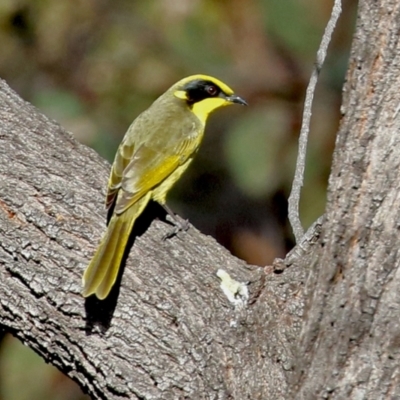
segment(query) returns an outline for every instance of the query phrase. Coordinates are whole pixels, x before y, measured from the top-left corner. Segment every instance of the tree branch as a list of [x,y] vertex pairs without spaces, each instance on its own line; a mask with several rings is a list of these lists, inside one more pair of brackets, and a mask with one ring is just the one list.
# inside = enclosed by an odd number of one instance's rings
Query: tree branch
[[296,243],[300,243],[304,234],[304,230],[301,223],[300,218],[299,208],[301,189],[303,185],[306,157],[307,145],[311,119],[313,98],[317,83],[319,74],[326,57],[329,44],[338,19],[341,13],[341,0],[335,0],[330,18],[327,25],[317,54],[317,58],[313,69],[306,93],[302,124],[299,139],[299,147],[294,178],[290,195],[288,201],[288,217],[295,237]]
[[[194,228],[170,240],[162,241],[163,236],[171,227],[155,218],[161,212],[155,204],[137,221],[135,238],[122,279],[106,301],[101,302],[90,297],[86,302],[80,294],[82,274],[105,227],[104,197],[109,167],[95,152],[78,143],[59,126],[42,115],[34,108],[20,99],[4,82],[0,82],[0,281],[0,322],[2,327],[72,378],[95,399],[255,398],[283,398],[287,388],[287,377],[294,362],[292,346],[298,334],[302,309],[302,282],[305,276],[304,267],[294,267],[284,274],[274,274],[272,270],[249,266],[232,256],[212,239],[201,234]],[[235,280],[247,284],[249,299],[245,308],[233,305],[221,289],[217,272],[221,268]]]

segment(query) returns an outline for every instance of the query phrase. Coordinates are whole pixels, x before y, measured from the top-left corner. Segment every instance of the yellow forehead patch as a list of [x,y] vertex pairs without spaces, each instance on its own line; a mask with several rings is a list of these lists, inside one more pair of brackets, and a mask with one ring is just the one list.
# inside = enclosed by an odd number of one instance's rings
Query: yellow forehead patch
[[[174,86],[178,87],[178,88],[183,86],[192,81],[199,80],[204,80],[212,82],[216,85],[221,88],[222,91],[226,94],[230,96],[234,93],[232,89],[227,85],[218,79],[214,77],[206,75],[198,74],[197,75],[193,75],[185,78],[176,83]],[[178,97],[177,92],[175,92],[175,96]]]

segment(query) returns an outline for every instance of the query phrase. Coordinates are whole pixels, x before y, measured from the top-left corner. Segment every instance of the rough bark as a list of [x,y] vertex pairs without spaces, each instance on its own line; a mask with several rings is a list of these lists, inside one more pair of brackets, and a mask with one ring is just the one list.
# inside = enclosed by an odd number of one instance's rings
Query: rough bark
[[400,219],[400,134],[400,45],[399,41],[400,21],[400,3],[394,0],[368,1],[360,1],[356,29],[345,87],[342,110],[343,116],[337,139],[329,187],[327,206],[319,254],[307,280],[306,290],[307,306],[300,339],[294,392],[297,398],[364,399],[400,399],[399,357],[400,353],[400,281],[399,277]]
[[[154,217],[160,214],[157,206],[150,207],[137,224],[135,238],[122,279],[107,301],[101,302],[91,298],[85,301],[80,294],[82,273],[105,227],[104,196],[109,167],[95,152],[78,143],[58,125],[39,113],[35,108],[22,100],[2,81],[0,87],[0,320],[3,330],[11,332],[23,342],[76,381],[95,399],[204,399],[283,399],[287,390],[287,376],[293,365],[293,344],[298,336],[302,310],[302,287],[305,275],[302,267],[294,267],[281,275],[256,267],[252,267],[233,257],[210,237],[203,236],[193,228],[165,242],[161,239],[172,227]],[[237,280],[248,283],[250,297],[246,307],[236,307],[224,296],[216,271],[222,268]]]
[[[156,206],[148,209],[136,228],[134,241],[123,276],[108,300],[101,302],[80,297],[81,275],[104,229],[105,215],[103,201],[109,166],[92,151],[78,143],[60,127],[23,101],[1,81],[0,88],[0,324],[76,381],[95,399],[311,399],[315,398],[358,399],[400,398],[399,370],[400,302],[399,260],[400,198],[399,194],[400,136],[400,51],[398,39],[400,28],[400,6],[396,0],[365,1],[361,2],[343,101],[343,118],[338,135],[329,185],[327,207],[320,240],[292,253],[285,262],[276,262],[275,269],[249,266],[233,257],[213,240],[193,228],[168,241],[160,240],[170,227],[156,216],[162,216]],[[239,282],[246,282],[249,292],[248,304],[234,306],[223,293],[216,273],[221,267]]]

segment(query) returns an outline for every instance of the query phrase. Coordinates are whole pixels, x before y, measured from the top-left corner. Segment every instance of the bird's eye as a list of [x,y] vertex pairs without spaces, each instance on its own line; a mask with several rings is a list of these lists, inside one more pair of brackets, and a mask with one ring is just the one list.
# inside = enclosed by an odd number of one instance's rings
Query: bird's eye
[[213,85],[208,85],[206,89],[208,94],[211,96],[215,96],[218,92],[218,91],[217,87]]

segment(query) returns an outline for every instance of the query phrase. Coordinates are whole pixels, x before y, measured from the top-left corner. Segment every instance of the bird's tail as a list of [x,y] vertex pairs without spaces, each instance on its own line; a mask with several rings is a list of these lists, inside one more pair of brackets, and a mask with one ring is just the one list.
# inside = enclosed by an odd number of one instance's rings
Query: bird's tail
[[85,297],[95,294],[99,299],[103,299],[107,297],[116,280],[120,266],[130,234],[136,219],[142,213],[150,198],[150,193],[131,206],[126,211],[119,215],[114,214],[111,219],[106,232],[90,263],[85,271],[82,279],[83,283],[82,295]]

